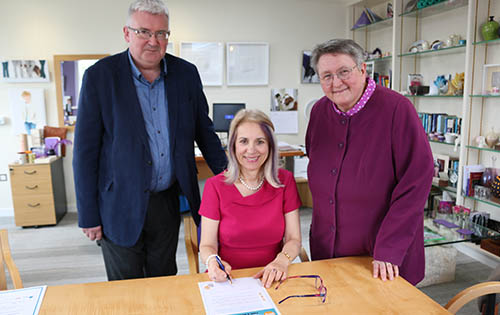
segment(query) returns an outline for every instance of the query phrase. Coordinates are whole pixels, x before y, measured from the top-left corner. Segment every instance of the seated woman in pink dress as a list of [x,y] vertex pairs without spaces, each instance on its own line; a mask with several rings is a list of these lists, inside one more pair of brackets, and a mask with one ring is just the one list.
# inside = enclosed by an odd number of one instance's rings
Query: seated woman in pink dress
[[228,150],[229,162],[227,170],[207,180],[205,186],[199,213],[202,217],[200,251],[202,260],[206,262],[209,278],[215,281],[227,281],[227,274],[220,269],[217,260],[220,259],[228,275],[232,269],[255,267],[264,267],[253,277],[260,278],[265,287],[270,287],[273,281],[278,281],[287,277],[287,268],[299,253],[301,248],[301,237],[298,208],[301,204],[293,174],[286,170],[279,168],[277,143],[273,133],[274,127],[268,116],[258,110],[241,110],[235,117],[230,126]]

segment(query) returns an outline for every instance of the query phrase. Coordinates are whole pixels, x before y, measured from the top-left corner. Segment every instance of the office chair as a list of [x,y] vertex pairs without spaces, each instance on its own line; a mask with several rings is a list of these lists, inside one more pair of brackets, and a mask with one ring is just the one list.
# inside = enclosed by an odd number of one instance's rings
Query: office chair
[[[194,221],[190,215],[186,215],[183,220],[184,224],[185,244],[187,255],[188,262],[189,266],[189,273],[192,274],[200,273],[199,266],[199,259],[198,255],[199,251],[198,233],[198,229]],[[310,260],[305,250],[302,246],[299,255],[301,262],[306,262]]]
[[488,295],[488,300],[481,309],[483,315],[489,315],[498,314],[498,306],[495,306],[495,294],[500,293],[500,281],[488,281],[471,286],[463,290],[456,295],[446,304],[445,308],[453,314],[456,314],[464,305],[473,300],[480,297]]
[[7,285],[6,278],[5,267],[7,267],[10,277],[12,280],[14,289],[19,289],[23,287],[19,272],[11,256],[11,254],[8,239],[8,234],[6,229],[2,229],[0,232],[0,247],[1,251],[0,260],[0,290],[7,290]]

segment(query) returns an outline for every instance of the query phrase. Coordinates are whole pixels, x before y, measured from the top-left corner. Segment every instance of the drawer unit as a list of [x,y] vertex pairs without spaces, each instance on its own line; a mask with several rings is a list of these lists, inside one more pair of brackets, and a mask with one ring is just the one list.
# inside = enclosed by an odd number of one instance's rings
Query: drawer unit
[[62,159],[58,158],[50,163],[44,164],[35,164],[9,165],[13,201],[14,205],[15,222],[17,226],[29,226],[54,225],[63,217],[67,210]]

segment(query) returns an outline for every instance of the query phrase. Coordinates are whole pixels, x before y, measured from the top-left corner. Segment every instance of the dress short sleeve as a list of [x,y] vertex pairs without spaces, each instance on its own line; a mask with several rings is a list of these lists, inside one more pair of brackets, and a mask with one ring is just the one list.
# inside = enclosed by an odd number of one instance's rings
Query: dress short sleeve
[[280,169],[280,174],[282,179],[282,183],[285,187],[284,188],[283,213],[287,213],[299,208],[302,204],[297,188],[295,180],[292,173],[286,170]]
[[199,212],[200,215],[210,219],[220,221],[221,216],[220,203],[220,199],[219,194],[216,188],[216,181],[219,180],[218,176],[215,176],[206,180]]

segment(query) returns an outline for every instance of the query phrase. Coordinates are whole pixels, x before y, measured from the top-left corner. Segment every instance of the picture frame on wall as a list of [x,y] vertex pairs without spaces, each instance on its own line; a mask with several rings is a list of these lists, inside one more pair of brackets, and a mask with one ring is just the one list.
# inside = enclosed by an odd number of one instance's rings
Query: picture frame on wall
[[303,50],[302,53],[301,75],[301,83],[304,84],[317,84],[319,83],[319,79],[318,75],[313,68],[310,63],[312,51],[308,50]]
[[500,64],[485,64],[483,67],[483,83],[482,94],[488,95],[493,94],[498,95],[500,88]]
[[227,86],[249,86],[268,85],[269,81],[269,44],[262,42],[228,42],[226,45],[226,64]]
[[203,86],[221,86],[223,83],[223,68],[224,48],[223,43],[219,42],[180,42],[180,57],[196,65],[197,68],[200,74]]
[[1,65],[2,71],[0,77],[1,80],[5,82],[9,82],[13,83],[18,82],[27,83],[46,82],[50,82],[48,65],[47,60],[1,60]]

